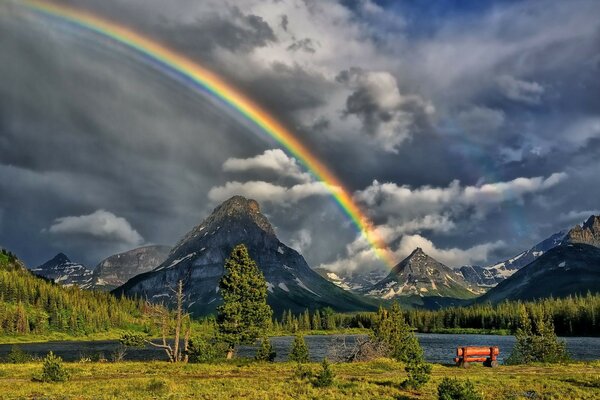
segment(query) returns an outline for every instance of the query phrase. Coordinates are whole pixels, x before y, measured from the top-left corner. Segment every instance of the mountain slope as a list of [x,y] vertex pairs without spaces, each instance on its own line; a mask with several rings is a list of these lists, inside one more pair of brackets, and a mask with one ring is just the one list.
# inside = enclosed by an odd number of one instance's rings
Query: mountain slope
[[23,263],[12,254],[0,252],[0,335],[7,334],[11,335],[40,334],[51,332],[62,332],[74,336],[109,330],[113,328],[131,328],[134,324],[141,326],[145,323],[142,304],[125,299],[118,299],[107,293],[85,291],[75,287],[64,287],[53,283],[44,278],[35,275],[24,267]]
[[369,288],[386,277],[386,272],[381,271],[357,272],[359,271],[348,272],[340,271],[336,272],[323,268],[315,268],[314,271],[324,278],[333,283],[337,286],[343,289],[358,293],[367,288]]
[[459,299],[465,299],[474,297],[475,293],[460,274],[424,253],[421,248],[417,248],[410,255],[395,266],[387,277],[369,289],[367,295],[384,299],[393,299],[399,297],[413,296],[426,297],[445,297]]
[[63,253],[59,253],[50,260],[35,268],[31,269],[32,272],[37,275],[45,278],[64,286],[87,286],[91,281],[93,272],[82,264],[73,262]]
[[506,300],[527,300],[550,297],[564,297],[575,294],[584,294],[588,292],[600,292],[600,249],[586,244],[575,243],[577,244],[564,244],[550,250],[533,262],[520,270],[481,297],[476,301],[497,303]]
[[257,202],[240,196],[234,196],[217,207],[209,217],[191,231],[174,247],[166,261],[154,270],[134,277],[113,292],[130,296],[138,296],[157,302],[170,298],[171,290],[179,280],[183,280],[188,306],[195,315],[203,315],[213,312],[221,300],[218,290],[218,283],[224,272],[224,262],[235,245],[242,243],[247,246],[251,257],[255,260],[263,273],[268,284],[268,301],[277,315],[288,308],[297,313],[307,308],[312,309],[331,307],[339,311],[348,311],[370,309],[374,308],[368,301],[341,289],[324,279],[311,269],[301,255],[278,240],[273,228],[267,219],[261,212]]
[[142,273],[150,271],[157,267],[166,260],[171,249],[170,246],[152,245],[138,248],[111,256],[101,261],[94,270],[89,287],[102,290],[112,290],[122,285],[133,277]]
[[509,259],[486,267],[472,266],[464,266],[460,268],[460,272],[468,283],[482,287],[492,287],[505,280],[517,271],[535,260],[549,250],[561,244],[567,232],[562,231],[552,235],[546,239],[538,243],[531,248]]

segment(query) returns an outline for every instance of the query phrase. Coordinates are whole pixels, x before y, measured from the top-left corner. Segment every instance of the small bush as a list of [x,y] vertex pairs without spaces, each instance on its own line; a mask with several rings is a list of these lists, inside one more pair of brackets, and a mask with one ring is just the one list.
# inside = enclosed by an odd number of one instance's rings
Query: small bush
[[210,341],[200,337],[195,337],[190,339],[187,352],[189,362],[194,363],[207,363],[216,361],[220,359],[224,359],[227,349],[227,344],[219,342],[215,340],[210,340]]
[[43,366],[42,373],[39,379],[44,382],[66,382],[69,378],[69,373],[64,367],[62,363],[62,358],[53,354],[53,352],[49,352],[47,356],[43,359]]
[[431,364],[426,363],[420,360],[408,362],[405,366],[405,370],[408,374],[408,378],[403,382],[403,386],[413,389],[418,389],[425,385],[430,379],[431,371],[432,367]]
[[15,345],[11,347],[11,350],[7,356],[7,361],[8,363],[17,364],[26,363],[32,361],[32,357],[21,349],[20,347]]
[[316,387],[328,387],[332,385],[334,380],[334,374],[326,357],[321,364],[322,369],[315,377],[313,384]]
[[146,339],[144,334],[136,332],[126,332],[121,335],[119,340],[122,346],[131,347],[142,348],[146,346]]
[[258,350],[255,356],[255,360],[260,361],[274,362],[276,356],[276,352],[274,351],[270,341],[268,337],[264,337],[261,341],[261,345]]
[[477,393],[474,386],[470,381],[462,382],[458,379],[444,378],[438,386],[438,400],[484,400],[481,394]]
[[294,371],[294,376],[298,379],[302,380],[306,379],[310,379],[313,377],[313,373],[311,367],[298,363]]
[[301,335],[296,335],[290,351],[289,358],[290,361],[294,361],[300,363],[305,363],[309,362],[309,351],[303,336]]

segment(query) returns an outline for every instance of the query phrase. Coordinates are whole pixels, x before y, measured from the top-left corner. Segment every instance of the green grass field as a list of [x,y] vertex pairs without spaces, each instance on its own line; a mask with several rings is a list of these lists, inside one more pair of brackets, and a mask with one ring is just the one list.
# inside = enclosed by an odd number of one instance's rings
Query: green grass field
[[[600,399],[600,362],[549,366],[545,365],[502,367],[492,369],[477,365],[467,369],[438,365],[434,365],[432,379],[420,392],[402,390],[400,384],[405,377],[402,364],[384,359],[367,363],[339,364],[332,365],[336,376],[334,386],[327,388],[316,388],[306,381],[294,377],[295,365],[288,363],[274,364],[256,363],[240,360],[226,363],[174,365],[165,362],[65,363],[72,376],[70,381],[63,383],[42,383],[32,381],[32,376],[41,371],[41,363],[15,364],[0,364],[0,396],[3,400],[18,399],[207,399],[213,400],[238,398],[245,399],[436,399],[437,385],[443,377],[456,377],[471,380],[486,399]],[[319,369],[319,364],[309,364],[315,372]]]

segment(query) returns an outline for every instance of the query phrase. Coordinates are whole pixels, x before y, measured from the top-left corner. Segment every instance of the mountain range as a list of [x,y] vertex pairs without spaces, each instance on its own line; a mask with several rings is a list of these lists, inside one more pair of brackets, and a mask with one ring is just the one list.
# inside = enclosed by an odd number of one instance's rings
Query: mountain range
[[591,216],[582,226],[578,225],[570,230],[559,245],[552,248],[499,284],[477,300],[479,302],[490,302],[495,303],[507,300],[528,300],[549,297],[564,297],[576,294],[584,295],[588,292],[600,292],[600,228],[600,216]]
[[211,313],[221,301],[218,284],[224,272],[224,262],[235,245],[243,243],[261,270],[267,282],[269,303],[277,316],[286,309],[298,313],[308,309],[331,307],[339,311],[350,311],[374,309],[375,305],[367,299],[342,289],[322,277],[311,269],[300,254],[280,241],[268,219],[261,213],[259,205],[256,201],[239,196],[234,196],[220,205],[200,224],[187,233],[172,250],[166,260],[154,270],[136,276],[113,292],[119,295],[138,296],[158,303],[171,298],[171,289],[182,279],[187,299],[187,305],[192,313],[199,315]]
[[281,242],[256,201],[239,196],[235,196],[220,205],[203,221],[184,236],[175,247],[152,245],[117,254],[104,259],[92,270],[60,253],[45,263],[32,269],[33,273],[65,286],[77,285],[85,289],[111,290],[118,295],[143,297],[153,302],[168,302],[178,280],[183,280],[189,308],[196,316],[212,313],[221,302],[218,283],[224,272],[224,263],[232,248],[239,243],[244,243],[264,274],[268,289],[268,301],[277,314],[287,309],[297,313],[304,310],[331,307],[339,311],[370,310],[382,302],[398,301],[407,306],[434,308],[478,302],[498,302],[507,299],[526,299],[574,294],[600,290],[600,217],[592,216],[583,224],[555,234],[510,259],[487,266],[465,266],[453,269],[434,259],[418,248],[386,274],[376,270],[364,273],[311,269],[300,253]]
[[154,269],[166,259],[171,247],[158,245],[150,245],[131,250],[111,256],[101,261],[93,270],[80,263],[71,261],[69,257],[63,253],[58,254],[40,266],[31,269],[32,273],[64,286],[78,286],[84,289],[91,289],[109,291],[122,285],[131,278],[141,273]]
[[469,283],[483,287],[493,287],[506,279],[512,275],[517,271],[535,260],[546,252],[560,244],[566,236],[567,232],[566,230],[554,234],[525,251],[522,252],[511,258],[486,267],[476,266],[464,266],[460,268],[460,272]]

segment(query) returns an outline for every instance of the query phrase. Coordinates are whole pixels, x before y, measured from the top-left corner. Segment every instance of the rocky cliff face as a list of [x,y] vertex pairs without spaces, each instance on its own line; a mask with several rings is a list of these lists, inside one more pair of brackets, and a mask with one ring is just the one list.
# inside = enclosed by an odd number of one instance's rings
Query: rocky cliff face
[[408,296],[430,297],[435,296],[462,299],[474,297],[477,293],[469,285],[460,274],[424,253],[421,248],[417,248],[406,258],[394,267],[388,276],[367,291],[368,295],[384,299],[391,299]]
[[88,286],[90,284],[92,277],[92,271],[80,263],[72,262],[64,253],[58,253],[55,257],[43,264],[30,270],[37,275],[53,281],[64,286],[70,286],[74,285],[82,287]]
[[600,247],[600,216],[592,216],[581,226],[577,226],[571,229],[568,233],[565,239],[565,242],[572,243],[581,243],[586,244],[597,247]]
[[92,279],[89,285],[92,288],[102,290],[112,290],[122,285],[134,276],[153,270],[166,260],[171,249],[170,246],[152,245],[142,247],[108,257],[99,263],[94,270]]
[[257,202],[240,196],[236,196],[219,205],[209,217],[191,231],[174,247],[166,261],[154,270],[134,277],[121,287],[115,290],[116,294],[135,295],[157,302],[168,300],[177,282],[183,280],[184,288],[190,309],[196,316],[211,313],[221,301],[219,293],[218,283],[224,272],[224,262],[235,245],[242,243],[246,245],[252,258],[256,261],[264,275],[268,286],[268,301],[277,315],[288,308],[297,313],[307,309],[315,309],[329,306],[340,311],[360,310],[373,308],[370,304],[357,296],[343,290],[324,279],[311,269],[300,254],[279,241],[272,226],[262,213]]

